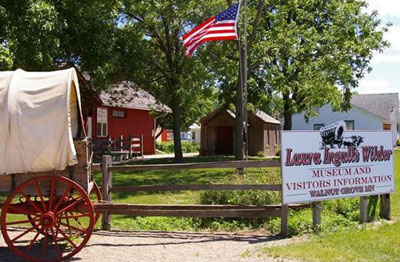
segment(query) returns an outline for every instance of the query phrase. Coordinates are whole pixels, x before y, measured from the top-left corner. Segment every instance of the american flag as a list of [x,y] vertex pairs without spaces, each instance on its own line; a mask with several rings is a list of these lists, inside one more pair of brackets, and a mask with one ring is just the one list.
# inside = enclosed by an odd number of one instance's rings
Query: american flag
[[185,48],[185,52],[186,56],[191,56],[196,49],[204,42],[220,40],[238,40],[237,29],[237,25],[236,27],[240,6],[240,2],[230,6],[228,9],[211,18],[195,28],[183,37],[183,41]]

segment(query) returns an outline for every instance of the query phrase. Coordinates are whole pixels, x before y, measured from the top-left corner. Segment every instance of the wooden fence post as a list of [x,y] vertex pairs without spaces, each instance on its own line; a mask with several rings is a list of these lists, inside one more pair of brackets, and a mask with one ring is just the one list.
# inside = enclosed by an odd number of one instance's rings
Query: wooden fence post
[[141,153],[143,159],[144,157],[144,137],[142,133],[141,135]]
[[[103,155],[102,158],[102,196],[104,201],[111,201],[111,194],[110,189],[112,186],[112,171],[109,170],[109,168],[112,164],[112,157],[109,155]],[[111,227],[110,222],[111,219],[109,211],[104,211],[103,214],[102,225],[102,229],[105,230],[110,230]]]
[[281,231],[280,233],[282,237],[286,237],[288,234],[288,205],[284,205],[282,202],[281,209]]
[[360,197],[360,223],[364,223],[368,222],[368,196],[364,196]]
[[388,220],[392,219],[391,218],[391,214],[390,199],[390,194],[383,194],[385,195],[380,195],[380,217],[384,218]]
[[131,159],[132,157],[132,136],[130,135],[129,134],[127,143],[128,147],[129,155],[128,159]]
[[315,231],[319,231],[321,226],[321,202],[314,202],[313,205],[313,227]]

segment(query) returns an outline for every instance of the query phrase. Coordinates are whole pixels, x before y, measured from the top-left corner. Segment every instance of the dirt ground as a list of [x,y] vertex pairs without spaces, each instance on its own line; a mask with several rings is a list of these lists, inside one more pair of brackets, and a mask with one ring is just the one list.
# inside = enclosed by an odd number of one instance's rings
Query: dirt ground
[[[286,260],[269,258],[264,256],[260,256],[258,249],[264,245],[284,245],[290,242],[296,241],[296,239],[281,239],[275,236],[266,236],[259,233],[234,234],[226,233],[194,233],[172,232],[134,232],[112,231],[95,231],[86,247],[74,257],[71,261],[93,262],[130,262],[143,261],[200,262],[220,261],[223,262],[253,262],[264,261],[269,262],[290,261]],[[2,237],[0,238],[0,262],[20,262],[7,247]]]

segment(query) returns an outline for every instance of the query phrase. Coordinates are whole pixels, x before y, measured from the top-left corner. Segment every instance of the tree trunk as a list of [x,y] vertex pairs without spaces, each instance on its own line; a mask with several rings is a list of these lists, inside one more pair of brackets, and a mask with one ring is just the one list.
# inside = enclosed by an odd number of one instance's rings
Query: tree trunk
[[289,94],[285,94],[283,95],[284,103],[284,125],[283,129],[286,130],[291,130],[292,128],[292,115],[293,115],[291,111],[290,104],[290,99]]
[[173,132],[174,146],[175,162],[182,162],[183,158],[181,140],[180,134],[181,132],[181,117],[180,110],[181,110],[180,105],[180,101],[179,97],[175,94],[172,94],[172,105],[173,125]]

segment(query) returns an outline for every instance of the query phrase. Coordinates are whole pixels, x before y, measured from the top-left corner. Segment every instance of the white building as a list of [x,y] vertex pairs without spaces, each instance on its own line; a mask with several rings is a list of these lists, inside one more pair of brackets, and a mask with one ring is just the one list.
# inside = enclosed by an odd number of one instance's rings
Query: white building
[[196,123],[192,124],[189,128],[189,129],[191,133],[191,137],[193,142],[200,143],[201,129],[201,127],[197,124]]
[[[318,130],[322,127],[331,124],[340,120],[344,120],[346,122],[348,130],[391,130],[397,135],[397,125],[400,116],[399,111],[399,98],[398,93],[385,93],[381,94],[365,94],[353,95],[351,102],[351,109],[346,112],[334,112],[329,104],[317,109],[320,116],[309,119],[308,124],[305,120],[303,113],[294,115],[292,119],[292,130]],[[394,135],[394,139],[396,139],[396,135]]]

